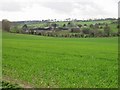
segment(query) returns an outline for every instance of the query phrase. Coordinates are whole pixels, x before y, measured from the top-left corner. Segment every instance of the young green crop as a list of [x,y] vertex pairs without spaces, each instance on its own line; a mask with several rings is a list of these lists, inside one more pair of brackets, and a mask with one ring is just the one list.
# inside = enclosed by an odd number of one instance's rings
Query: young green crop
[[60,38],[48,37],[29,35],[17,34],[3,33],[3,61],[2,67],[3,77],[9,77],[16,80],[26,82],[32,86],[33,87],[50,87],[57,88],[55,87],[64,88],[69,88],[67,87],[76,88],[116,88],[118,84],[118,60],[117,62],[118,54],[118,41],[117,43],[118,38],[117,37],[111,38],[113,37],[105,38]]

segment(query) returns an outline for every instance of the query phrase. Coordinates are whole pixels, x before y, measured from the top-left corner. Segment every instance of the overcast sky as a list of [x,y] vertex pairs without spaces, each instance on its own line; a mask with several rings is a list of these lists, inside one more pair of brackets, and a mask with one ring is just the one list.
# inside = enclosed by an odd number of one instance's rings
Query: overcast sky
[[63,20],[67,18],[78,19],[83,19],[106,18],[113,17],[117,18],[118,16],[118,4],[119,0],[0,0],[0,22],[3,19],[7,19],[13,21],[15,21],[20,20],[18,21],[25,20],[35,20],[50,19],[54,19]]

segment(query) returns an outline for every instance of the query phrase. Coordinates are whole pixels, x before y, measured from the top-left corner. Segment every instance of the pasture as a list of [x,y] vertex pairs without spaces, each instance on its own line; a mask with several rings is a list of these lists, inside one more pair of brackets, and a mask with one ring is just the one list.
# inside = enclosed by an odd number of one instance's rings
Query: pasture
[[114,88],[118,87],[118,60],[117,62],[118,54],[118,38],[116,37],[102,38],[62,38],[48,37],[32,35],[4,33],[3,34],[3,43],[2,50],[3,48],[2,61],[2,69],[3,77],[4,79],[8,78],[13,81],[18,83],[25,84],[26,84],[32,87],[59,88],[91,88]]

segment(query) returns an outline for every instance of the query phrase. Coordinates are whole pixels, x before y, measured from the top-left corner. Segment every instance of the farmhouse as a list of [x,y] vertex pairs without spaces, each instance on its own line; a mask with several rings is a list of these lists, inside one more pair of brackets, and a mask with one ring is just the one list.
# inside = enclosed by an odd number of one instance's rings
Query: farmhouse
[[23,29],[24,31],[24,33],[31,34],[39,34],[48,32],[52,32],[52,28],[50,27],[45,27],[43,28],[33,28],[29,29],[27,28]]

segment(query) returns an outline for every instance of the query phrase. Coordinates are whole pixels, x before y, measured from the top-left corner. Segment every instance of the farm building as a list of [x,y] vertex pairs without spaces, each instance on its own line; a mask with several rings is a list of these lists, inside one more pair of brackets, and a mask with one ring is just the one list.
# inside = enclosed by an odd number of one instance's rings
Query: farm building
[[23,33],[32,34],[40,34],[48,32],[52,32],[52,28],[44,27],[46,28],[33,28],[29,29],[25,27],[23,29]]

